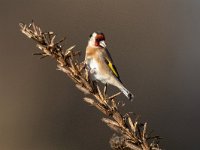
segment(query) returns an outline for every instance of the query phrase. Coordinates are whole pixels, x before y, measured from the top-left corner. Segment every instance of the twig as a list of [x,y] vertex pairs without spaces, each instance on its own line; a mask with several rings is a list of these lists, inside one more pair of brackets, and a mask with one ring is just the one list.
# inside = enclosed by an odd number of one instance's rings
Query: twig
[[81,52],[73,50],[75,46],[70,47],[66,51],[61,45],[65,39],[65,38],[57,42],[55,42],[56,35],[52,32],[42,32],[41,27],[36,26],[34,22],[28,25],[20,23],[20,31],[24,34],[29,38],[33,39],[37,44],[36,46],[43,52],[39,53],[35,53],[34,55],[39,55],[43,57],[49,56],[53,58],[58,62],[57,66],[59,70],[65,73],[68,77],[74,81],[77,88],[85,94],[88,94],[94,97],[92,98],[85,97],[84,101],[91,105],[95,107],[108,117],[101,120],[105,123],[118,134],[113,136],[110,141],[111,148],[117,150],[125,150],[123,149],[130,150],[160,150],[158,143],[159,138],[158,136],[154,137],[149,137],[146,131],[147,123],[141,124],[136,120],[134,122],[128,114],[124,116],[119,112],[118,105],[116,101],[116,98],[120,93],[115,94],[111,96],[106,97],[107,93],[107,89],[101,90],[97,84],[92,84],[88,75],[88,70],[84,66],[84,62],[79,63],[77,59]]

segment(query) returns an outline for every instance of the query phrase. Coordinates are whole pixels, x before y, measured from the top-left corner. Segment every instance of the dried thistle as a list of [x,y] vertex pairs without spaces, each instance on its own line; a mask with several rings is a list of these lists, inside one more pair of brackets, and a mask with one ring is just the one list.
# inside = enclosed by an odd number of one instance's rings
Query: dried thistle
[[110,140],[110,144],[112,149],[117,150],[160,150],[158,143],[159,136],[150,137],[147,133],[147,123],[142,124],[138,122],[138,120],[133,121],[128,113],[124,116],[119,112],[118,105],[116,101],[116,97],[121,93],[117,93],[111,96],[107,96],[107,90],[106,86],[103,90],[100,90],[99,86],[91,81],[88,75],[88,71],[85,67],[84,62],[79,62],[76,58],[80,55],[80,51],[75,51],[74,48],[76,46],[71,46],[70,48],[66,49],[63,48],[62,44],[65,38],[57,42],[55,42],[56,35],[52,32],[43,32],[39,26],[36,26],[34,22],[33,22],[28,25],[21,23],[19,24],[21,28],[21,32],[30,38],[37,42],[36,46],[42,51],[40,53],[36,53],[33,55],[39,55],[43,58],[49,56],[53,58],[57,61],[57,69],[63,72],[69,76],[74,82],[76,87],[85,94],[93,96],[93,98],[85,97],[84,101],[93,106],[108,117],[101,120],[108,125],[112,129],[116,132]]

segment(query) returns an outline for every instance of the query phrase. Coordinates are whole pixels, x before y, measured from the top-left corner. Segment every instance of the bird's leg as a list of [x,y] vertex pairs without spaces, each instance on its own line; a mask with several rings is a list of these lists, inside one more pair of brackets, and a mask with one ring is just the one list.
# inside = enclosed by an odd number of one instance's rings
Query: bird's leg
[[104,87],[104,97],[106,97],[107,91],[107,82]]
[[95,81],[91,81],[92,85],[91,83],[94,94],[95,93],[97,93],[98,92],[97,87],[97,82]]

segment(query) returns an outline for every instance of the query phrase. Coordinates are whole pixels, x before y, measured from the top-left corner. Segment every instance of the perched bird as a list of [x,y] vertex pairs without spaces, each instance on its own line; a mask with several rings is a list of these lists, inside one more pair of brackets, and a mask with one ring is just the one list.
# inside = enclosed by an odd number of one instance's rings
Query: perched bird
[[89,69],[89,73],[91,74],[92,80],[101,82],[104,84],[110,84],[120,89],[129,100],[132,100],[133,98],[133,94],[126,89],[123,85],[120,79],[120,77],[116,68],[114,64],[110,54],[107,48],[106,47],[105,41],[105,37],[103,33],[99,32],[95,32],[90,35],[90,36],[86,50],[85,61],[86,64]]

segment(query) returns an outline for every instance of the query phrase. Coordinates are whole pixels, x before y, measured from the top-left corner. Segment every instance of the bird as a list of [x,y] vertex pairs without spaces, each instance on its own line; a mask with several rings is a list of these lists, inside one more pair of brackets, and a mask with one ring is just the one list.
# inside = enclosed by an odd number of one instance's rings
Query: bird
[[118,72],[114,64],[112,57],[107,48],[105,40],[105,35],[101,32],[97,31],[99,32],[93,32],[89,37],[88,44],[86,48],[85,59],[85,63],[88,69],[88,71],[91,76],[91,80],[94,81],[100,82],[106,85],[112,85],[118,88],[129,100],[133,100],[134,95],[128,90],[125,88],[121,80]]

